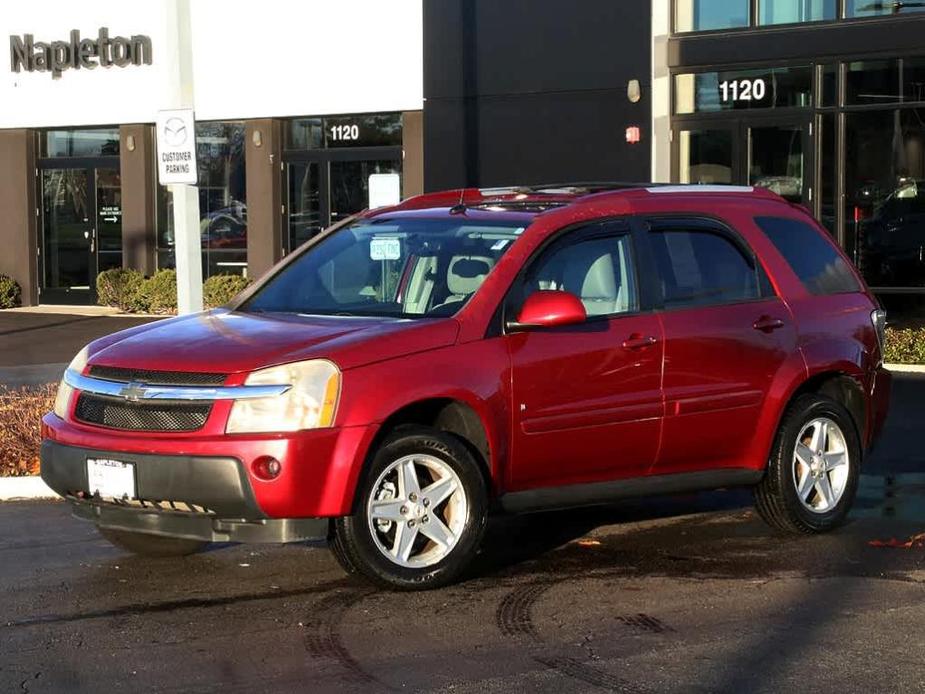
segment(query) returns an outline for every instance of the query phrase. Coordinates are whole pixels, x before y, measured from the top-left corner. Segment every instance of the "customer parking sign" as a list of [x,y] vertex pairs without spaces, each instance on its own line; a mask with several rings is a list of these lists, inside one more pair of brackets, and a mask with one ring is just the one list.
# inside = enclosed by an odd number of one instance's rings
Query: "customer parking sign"
[[196,185],[198,177],[198,171],[196,159],[195,132],[195,121],[193,109],[159,110],[156,121],[157,152],[159,181],[161,185],[180,184]]

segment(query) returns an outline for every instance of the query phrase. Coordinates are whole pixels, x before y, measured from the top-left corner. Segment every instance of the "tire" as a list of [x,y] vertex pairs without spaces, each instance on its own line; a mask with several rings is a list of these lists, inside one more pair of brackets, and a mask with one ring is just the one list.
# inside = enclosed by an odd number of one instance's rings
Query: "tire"
[[418,590],[436,588],[454,582],[467,567],[479,548],[486,526],[488,506],[486,482],[474,457],[461,441],[449,434],[430,428],[414,426],[400,428],[387,437],[376,451],[358,488],[353,515],[335,520],[330,544],[333,554],[348,573],[360,574],[381,587],[396,590]]
[[98,527],[99,533],[112,544],[131,553],[148,557],[177,557],[199,553],[208,543],[204,541],[155,535],[147,533],[135,532],[102,527]]
[[[827,532],[843,522],[856,496],[862,453],[855,422],[846,408],[835,400],[821,395],[807,394],[799,397],[789,406],[780,424],[771,453],[767,473],[754,491],[757,511],[764,521],[774,528],[788,533],[807,534]],[[821,443],[816,437],[821,426],[826,433]],[[844,451],[843,462],[838,464],[840,448]],[[826,456],[817,455],[822,449]]]

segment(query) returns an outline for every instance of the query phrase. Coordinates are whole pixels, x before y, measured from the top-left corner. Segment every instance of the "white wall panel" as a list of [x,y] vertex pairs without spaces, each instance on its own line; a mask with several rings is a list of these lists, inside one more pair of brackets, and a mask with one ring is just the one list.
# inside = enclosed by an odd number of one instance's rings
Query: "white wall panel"
[[[423,107],[421,0],[192,0],[192,18],[196,114],[199,120],[411,110]],[[0,128],[100,125],[154,121],[155,112],[164,106],[164,12],[162,0],[45,0],[26,3],[4,2],[0,17],[0,34],[4,57],[0,61]],[[35,41],[68,41],[71,29],[79,29],[83,38],[95,38],[100,27],[107,27],[112,36],[148,35],[152,39],[153,64],[91,69],[67,69],[55,80],[50,72],[11,72],[10,35],[33,34]]]

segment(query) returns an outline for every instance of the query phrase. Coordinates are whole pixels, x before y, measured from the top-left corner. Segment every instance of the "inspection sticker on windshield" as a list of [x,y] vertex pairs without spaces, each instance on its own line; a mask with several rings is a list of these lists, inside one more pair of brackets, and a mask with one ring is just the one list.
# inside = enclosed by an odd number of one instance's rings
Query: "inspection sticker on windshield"
[[373,238],[370,243],[370,258],[375,261],[378,260],[396,260],[401,258],[401,246],[399,238]]

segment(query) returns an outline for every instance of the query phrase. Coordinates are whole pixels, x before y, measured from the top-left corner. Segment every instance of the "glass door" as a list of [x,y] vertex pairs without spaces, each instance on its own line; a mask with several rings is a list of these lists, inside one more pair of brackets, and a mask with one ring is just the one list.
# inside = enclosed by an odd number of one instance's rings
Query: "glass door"
[[43,205],[42,254],[43,272],[42,301],[46,303],[89,303],[91,288],[95,281],[96,270],[94,261],[95,243],[94,214],[90,207],[92,183],[88,169],[49,169],[42,171],[42,195]]
[[97,230],[97,247],[96,268],[98,272],[122,266],[122,218],[121,179],[119,170],[110,168],[98,168],[94,171]]
[[289,249],[293,250],[315,236],[326,226],[328,216],[326,198],[323,201],[321,179],[322,163],[315,161],[301,161],[288,164],[288,229]]
[[367,148],[367,152],[325,151],[302,153],[291,156],[286,163],[286,182],[287,200],[285,205],[287,218],[285,234],[288,252],[294,250],[327,227],[369,207],[370,203],[369,184],[370,176],[377,174],[401,174],[401,157],[375,156],[375,148]]
[[42,246],[40,255],[42,270],[41,303],[87,304],[96,302],[95,284],[98,272],[122,265],[122,214],[120,173],[117,168],[92,168],[81,166],[72,168],[46,168],[41,170],[42,226]]
[[746,122],[744,126],[744,141],[747,145],[746,184],[771,190],[790,202],[798,203],[811,207],[812,202],[810,129],[809,122],[756,124]]

